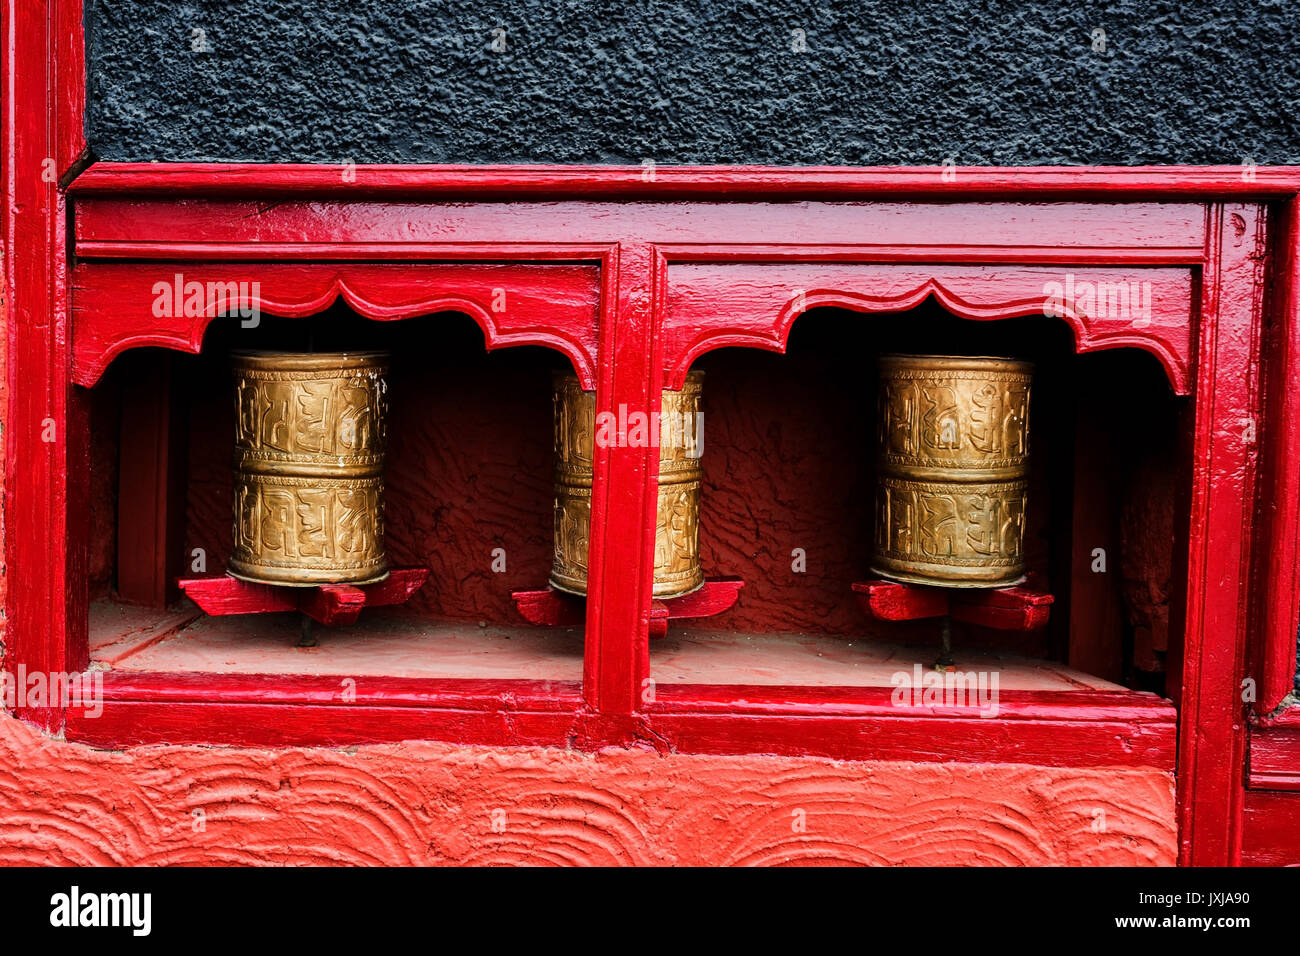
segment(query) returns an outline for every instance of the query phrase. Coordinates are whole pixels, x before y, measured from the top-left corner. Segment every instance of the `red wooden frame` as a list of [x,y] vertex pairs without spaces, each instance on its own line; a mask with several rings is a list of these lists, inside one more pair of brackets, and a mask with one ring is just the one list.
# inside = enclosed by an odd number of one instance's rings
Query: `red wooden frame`
[[[1034,313],[1032,283],[1048,268],[1153,281],[1162,290],[1148,325],[1126,331],[1092,315],[1067,314],[1081,349],[1129,345],[1150,350],[1195,405],[1185,440],[1195,468],[1185,507],[1180,710],[1144,693],[1003,695],[1002,715],[989,721],[935,709],[899,713],[882,690],[647,686],[655,464],[652,449],[617,447],[597,451],[583,683],[371,680],[345,701],[332,681],[307,678],[106,674],[103,716],[91,722],[77,709],[22,710],[19,715],[72,738],[115,747],[134,742],[333,743],[430,737],[469,742],[596,746],[638,743],[701,752],[757,751],[862,758],[1025,761],[1059,765],[1173,766],[1176,718],[1181,860],[1192,863],[1236,863],[1242,838],[1247,711],[1240,682],[1258,680],[1257,716],[1281,704],[1293,665],[1300,561],[1300,396],[1285,386],[1300,366],[1299,168],[810,169],[545,167],[360,167],[345,182],[341,167],[99,163],[82,172],[84,83],[79,2],[7,3],[4,11],[4,309],[7,357],[6,500],[6,607],[6,665],[57,672],[85,667],[85,394],[81,391],[121,349],[144,343],[196,349],[206,320],[149,327],[137,281],[177,269],[216,269],[226,279],[258,275],[279,291],[260,304],[298,314],[337,294],[378,319],[446,306],[473,314],[490,344],[530,343],[561,349],[596,388],[600,408],[651,411],[698,353],[733,344],[781,350],[793,317],[811,302],[883,313],[933,295],[958,314],[981,320]],[[482,300],[484,267],[512,270],[522,296],[552,275],[595,275],[597,284],[535,301],[540,313],[503,325]],[[397,294],[357,291],[378,274],[398,274]],[[725,313],[698,299],[706,288],[732,295]],[[1279,788],[1286,772],[1260,769],[1255,781]],[[427,299],[414,294],[435,273],[442,291]],[[1287,732],[1276,716],[1259,736]],[[121,294],[115,317],[104,304]]]
[[[209,318],[146,321],[147,337],[132,338],[154,282],[178,270],[228,281],[261,281],[263,307],[301,315],[346,287],[369,289],[349,299],[379,319],[413,314],[445,299],[429,288],[448,286],[463,300],[481,303],[490,282],[467,294],[476,271],[491,267],[529,307],[516,342],[576,348],[576,367],[592,361],[599,408],[650,411],[696,356],[714,348],[741,344],[782,351],[794,316],[815,305],[834,304],[869,313],[906,310],[930,294],[959,315],[988,320],[1041,313],[1052,281],[1150,283],[1152,309],[1142,317],[1064,308],[1080,349],[1139,346],[1156,356],[1176,393],[1195,391],[1199,414],[1192,440],[1198,461],[1191,501],[1183,686],[1194,686],[1180,718],[1195,731],[1179,754],[1179,784],[1214,796],[1182,802],[1187,845],[1228,847],[1240,812],[1241,708],[1222,688],[1223,673],[1239,674],[1244,659],[1254,451],[1237,436],[1257,414],[1263,206],[1143,199],[1126,203],[982,200],[969,204],[817,199],[777,205],[698,195],[690,202],[571,200],[540,193],[531,201],[414,202],[407,194],[350,196],[343,184],[269,205],[248,194],[225,195],[224,170],[161,197],[138,185],[146,171],[96,166],[72,184],[76,265],[71,331],[74,379],[89,382],[123,346],[145,342],[194,349]],[[898,753],[888,741],[911,736],[898,717],[867,705],[873,695],[848,696],[797,688],[765,692],[758,711],[724,714],[722,700],[752,699],[753,689],[647,688],[655,460],[645,448],[611,447],[597,453],[581,740],[606,743],[650,739],[681,749],[773,750],[847,756]],[[1061,757],[1036,752],[1035,760],[1083,760],[1064,740],[1085,741],[1093,759],[1118,765],[1150,760],[1152,750],[1130,748],[1131,737],[1090,715],[1120,706],[1125,724],[1172,729],[1168,705],[1141,693],[1099,702],[1086,692],[1052,710]],[[167,680],[108,677],[105,721],[69,720],[68,734],[107,743],[157,739]],[[965,733],[937,749],[951,759],[1025,759],[1028,725],[1010,716],[983,748]],[[427,689],[448,706],[427,706],[423,733],[468,740],[457,714],[484,706],[453,688]],[[546,711],[552,735],[498,740],[572,740],[573,717]],[[827,732],[821,744],[800,729],[817,701]],[[242,742],[264,741],[260,720],[231,718]],[[380,709],[353,725],[365,740],[387,716]],[[389,732],[409,735],[414,714],[404,710]],[[206,706],[247,708],[213,689]],[[258,170],[261,191],[276,195],[274,171]],[[277,741],[297,721],[275,718]],[[789,171],[790,190],[799,194],[803,172]],[[906,715],[909,722],[943,719],[928,713]],[[435,185],[443,171],[429,169],[422,176]],[[1172,732],[1160,752],[1173,757]],[[483,323],[490,344],[499,326]],[[534,698],[531,682],[514,689]],[[1032,698],[1009,693],[1016,707]],[[749,172],[732,173],[743,189]]]
[[[6,501],[23,501],[25,506],[5,508],[6,592],[6,665],[50,672],[79,670],[86,665],[85,630],[86,589],[73,585],[81,569],[66,517],[86,507],[64,478],[70,470],[87,469],[84,409],[66,386],[67,350],[67,208],[63,186],[74,174],[85,156],[84,124],[85,72],[80,0],[55,0],[47,5],[8,1],[1,22],[4,67],[0,79],[4,137],[0,181],[3,197],[3,314],[6,330]],[[63,711],[46,707],[25,710],[23,716],[47,728],[62,726]],[[19,562],[14,559],[40,539],[48,544],[41,559]]]

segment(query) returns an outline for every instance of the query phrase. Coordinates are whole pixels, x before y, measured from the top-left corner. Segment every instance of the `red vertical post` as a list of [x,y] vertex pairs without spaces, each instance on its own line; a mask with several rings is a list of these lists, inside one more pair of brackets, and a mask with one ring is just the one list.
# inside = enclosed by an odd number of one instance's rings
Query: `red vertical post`
[[1262,637],[1254,665],[1260,678],[1256,713],[1270,714],[1292,690],[1296,671],[1296,636],[1300,613],[1300,388],[1295,387],[1300,374],[1300,200],[1292,199],[1282,208],[1277,230],[1273,230],[1277,279],[1272,305],[1274,320],[1270,325],[1271,337],[1265,342],[1266,382],[1263,432],[1269,440],[1263,466],[1262,518],[1268,534],[1267,546],[1260,549],[1261,571],[1256,577]]
[[[639,708],[648,671],[648,633],[651,598],[658,448],[632,446],[622,439],[612,447],[598,443],[595,450],[584,671],[585,694],[589,704],[604,715],[629,715]],[[648,414],[657,408],[659,400],[658,304],[662,279],[661,256],[649,242],[622,242],[605,257],[596,402],[597,415],[610,414],[624,424],[633,413]],[[619,429],[620,439],[628,437],[625,426]]]
[[1233,203],[1209,208],[1199,333],[1188,564],[1178,762],[1180,858],[1185,865],[1230,865],[1239,862],[1244,783],[1245,715],[1241,685],[1251,602],[1248,590],[1257,452],[1258,347],[1261,328],[1263,286],[1260,274],[1265,225],[1263,206]]
[[[58,183],[83,148],[81,104],[84,84],[79,3],[33,3],[8,0],[3,21],[4,64],[0,82],[3,123],[3,287],[7,374],[5,449],[5,588],[7,668],[21,662],[28,672],[56,673],[82,666],[84,661],[70,658],[69,648],[84,645],[77,632],[84,628],[85,590],[84,532],[69,528],[69,512],[84,511],[84,396],[75,394],[68,381],[69,353],[66,260],[66,211]],[[18,706],[19,714],[51,730],[62,726],[62,710],[57,700],[47,705]]]
[[[52,24],[52,62],[54,77],[52,112],[54,123],[54,152],[59,184],[66,187],[71,179],[87,160],[88,154],[85,138],[85,114],[86,80],[83,8],[81,0],[52,0],[49,20]],[[39,7],[44,4],[28,4]]]

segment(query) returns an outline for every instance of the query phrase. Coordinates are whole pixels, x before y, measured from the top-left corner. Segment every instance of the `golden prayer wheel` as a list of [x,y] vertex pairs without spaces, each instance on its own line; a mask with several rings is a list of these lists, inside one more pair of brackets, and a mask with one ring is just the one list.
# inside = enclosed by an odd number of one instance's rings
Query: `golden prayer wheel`
[[[695,591],[705,583],[699,555],[698,526],[701,481],[700,406],[703,372],[691,371],[681,391],[663,390],[658,433],[660,456],[653,595],[657,599],[678,597]],[[610,421],[597,430],[594,392],[584,391],[573,373],[554,374],[555,472],[554,564],[549,580],[556,589],[579,595],[586,595],[594,451],[598,433],[611,439],[622,430],[623,441],[638,441],[638,427],[644,439],[653,442],[654,424]]]
[[315,353],[236,352],[232,357],[237,419],[235,456],[234,549],[227,569],[235,578],[281,585],[311,586],[327,583],[371,583],[388,577],[388,565],[383,546],[384,469],[387,353],[377,352]]
[[1028,421],[1032,363],[1002,358],[890,355],[879,358],[879,430],[873,571],[898,581],[942,587],[1006,587],[1024,580],[1022,545],[1027,491]]

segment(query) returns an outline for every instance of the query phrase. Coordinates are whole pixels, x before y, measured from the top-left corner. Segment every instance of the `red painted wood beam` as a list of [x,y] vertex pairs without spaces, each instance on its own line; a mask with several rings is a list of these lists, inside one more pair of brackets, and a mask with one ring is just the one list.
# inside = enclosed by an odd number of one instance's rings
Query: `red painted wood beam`
[[53,107],[54,121],[55,158],[59,182],[65,186],[88,158],[85,129],[86,77],[83,6],[82,0],[52,0],[50,17],[53,31],[53,48],[52,69],[56,91]]
[[[3,156],[0,162],[0,237],[3,241],[3,276],[0,285],[0,311],[6,335],[5,508],[4,522],[6,576],[5,667],[23,663],[30,672],[58,673],[82,668],[87,661],[84,521],[88,512],[87,476],[89,472],[86,406],[68,384],[69,345],[67,280],[66,207],[57,180],[82,147],[84,76],[80,55],[82,37],[80,3],[64,0],[45,3],[7,1],[2,19],[4,51],[0,73]],[[58,731],[65,717],[59,708],[19,708],[20,715],[49,730]]]
[[1272,322],[1264,340],[1265,382],[1263,432],[1272,437],[1272,449],[1262,462],[1262,498],[1267,537],[1265,572],[1258,577],[1256,611],[1260,615],[1264,639],[1251,657],[1258,677],[1257,714],[1270,715],[1293,690],[1296,671],[1296,635],[1300,620],[1300,389],[1294,386],[1300,378],[1300,217],[1300,200],[1293,199],[1280,209],[1277,236],[1278,281],[1271,302]]
[[1175,712],[1168,703],[1146,692],[1002,692],[996,716],[981,716],[955,708],[895,706],[892,688],[658,685],[655,698],[643,714],[628,718],[602,716],[584,708],[577,682],[424,679],[367,677],[346,688],[335,676],[103,673],[103,713],[91,719],[75,707],[69,711],[67,738],[112,748],[155,743],[213,743],[243,746],[332,746],[438,738],[470,744],[601,747],[639,745],[685,753],[814,755],[828,758],[1030,763],[1066,767],[1103,766],[1172,769],[1175,753]]
[[[1204,260],[1204,205],[1192,201],[1158,202],[1138,197],[1126,203],[1024,203],[1001,197],[975,203],[913,203],[896,200],[850,203],[834,200],[781,204],[579,201],[407,201],[358,198],[343,188],[336,195],[282,199],[270,204],[251,197],[177,201],[165,196],[123,195],[77,197],[76,237],[78,260],[114,259],[276,264],[291,269],[328,260],[369,261],[400,273],[405,263],[530,261],[562,259],[600,261],[611,246],[630,235],[651,237],[671,263],[731,263],[733,276],[763,262],[809,263],[815,285],[805,287],[810,303],[819,301],[819,290],[842,288],[843,275],[827,284],[818,263],[851,265],[853,274],[874,274],[879,310],[912,302],[924,274],[896,287],[885,264],[928,262],[938,278],[952,273],[941,265],[984,265],[958,284],[945,281],[944,301],[975,318],[997,318],[1006,308],[989,309],[988,297],[1020,300],[1019,316],[1045,301],[1043,267],[1062,266],[1105,272],[1114,266],[1197,266]],[[739,287],[707,279],[717,271],[692,269],[669,280],[672,288],[701,279],[714,285],[690,296],[724,293],[741,306],[751,297],[788,304],[794,297],[781,283],[810,277],[781,275],[774,284],[743,282]],[[1190,296],[1169,286],[1179,280],[1176,268],[1151,272],[1153,323]],[[1141,341],[1143,329],[1111,326],[1110,332]],[[1004,274],[987,266],[1011,262],[1024,267]],[[674,297],[665,304],[671,313],[691,305]],[[979,273],[997,272],[997,283],[979,282]],[[413,291],[428,291],[427,277]],[[705,308],[701,316],[722,320]],[[780,242],[770,238],[779,226]]]
[[1259,357],[1254,347],[1261,323],[1263,281],[1261,260],[1255,256],[1266,222],[1262,205],[1228,204],[1210,209],[1207,242],[1209,257],[1203,280],[1192,461],[1192,478],[1181,672],[1180,748],[1178,764],[1180,861],[1188,865],[1233,865],[1239,861],[1245,770],[1245,706],[1242,696],[1248,623],[1250,566],[1258,432]]
[[[980,322],[1044,314],[1044,289],[1061,280],[1062,269],[1040,261],[1056,252],[1071,255],[1063,246],[1051,253],[1039,249],[1034,266],[998,267],[944,263],[765,262],[757,264],[736,261],[743,253],[733,246],[709,250],[688,247],[667,249],[672,304],[664,321],[667,388],[680,388],[692,362],[709,350],[737,346],[785,352],[793,323],[810,309],[837,308],[877,315],[906,312],[932,299],[948,313]],[[1151,282],[1152,310],[1138,329],[1129,315],[1060,307],[1061,317],[1073,328],[1076,352],[1128,346],[1144,349],[1159,358],[1177,394],[1189,394],[1194,282],[1189,269],[1175,268],[1142,269],[1143,280]],[[1070,268],[1075,280],[1128,288],[1134,263],[1122,268]],[[933,212],[904,207],[902,213],[917,215],[911,230],[913,243],[946,231]],[[833,248],[828,215],[818,253],[834,255],[845,250]],[[1197,262],[1203,254],[1203,237],[1197,241]],[[861,238],[847,231],[837,238]],[[962,244],[951,232],[948,240]]]
[[[649,677],[648,635],[650,626],[654,533],[657,499],[658,448],[617,440],[613,447],[598,442],[594,451],[586,636],[584,655],[584,686],[588,704],[601,714],[628,715],[639,709],[643,684]],[[603,269],[602,316],[596,396],[597,414],[649,416],[660,409],[659,371],[661,364],[660,323],[664,262],[655,247],[647,242],[620,242],[611,252]]]
[[[357,165],[345,191],[354,196],[381,194],[417,197],[513,197],[754,199],[777,195],[782,198],[887,196],[894,197],[1000,194],[1066,196],[1293,196],[1300,193],[1300,166],[1143,167],[893,167],[786,167],[656,166],[651,177],[641,166],[455,165]],[[74,181],[72,190],[81,196],[123,193],[187,196],[338,194],[341,189],[341,164],[96,163]]]

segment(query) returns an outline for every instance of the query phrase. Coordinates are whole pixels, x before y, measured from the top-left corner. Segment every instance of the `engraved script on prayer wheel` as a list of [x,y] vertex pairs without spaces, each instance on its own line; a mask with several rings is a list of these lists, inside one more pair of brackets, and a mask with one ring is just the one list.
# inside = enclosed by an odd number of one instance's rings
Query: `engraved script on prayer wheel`
[[232,357],[237,418],[235,455],[234,548],[227,570],[237,578],[280,585],[359,584],[383,580],[389,573],[383,542],[384,467],[387,353],[372,352],[326,353],[236,352]]
[[[692,371],[681,391],[664,390],[658,428],[660,457],[653,595],[657,599],[678,597],[695,591],[705,583],[699,555],[698,524],[701,478],[699,415],[703,372]],[[554,562],[549,582],[559,590],[579,595],[586,595],[594,449],[598,434],[614,435],[621,427],[622,440],[637,441],[637,422],[609,423],[605,431],[596,427],[595,392],[583,391],[575,374],[557,372],[554,378],[555,466]],[[646,437],[654,433],[648,423]]]
[[941,587],[1005,587],[1024,580],[1022,547],[1027,488],[1028,416],[1032,363],[1001,358],[942,356],[882,356],[879,362],[879,425],[875,532],[872,570],[894,580]]

